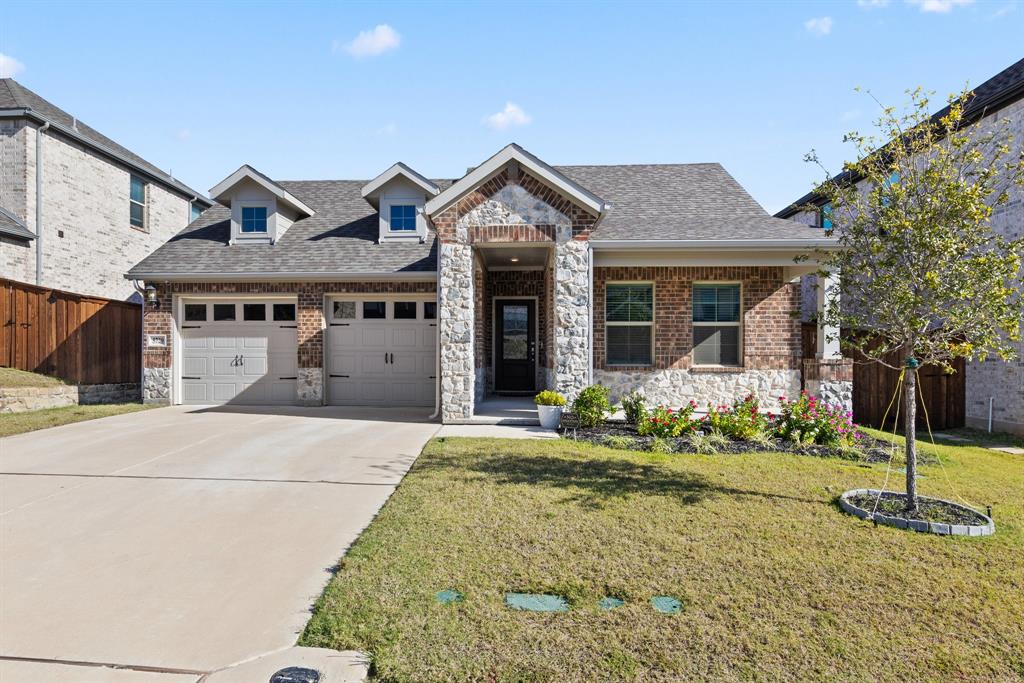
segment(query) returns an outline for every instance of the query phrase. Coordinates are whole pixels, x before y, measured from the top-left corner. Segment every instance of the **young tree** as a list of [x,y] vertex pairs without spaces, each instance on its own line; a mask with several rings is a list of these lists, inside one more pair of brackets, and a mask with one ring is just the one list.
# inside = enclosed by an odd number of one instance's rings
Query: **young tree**
[[[1024,182],[1024,151],[1010,133],[1007,121],[969,123],[963,115],[973,95],[967,91],[948,99],[948,107],[933,118],[929,113],[929,98],[919,89],[907,92],[912,100],[904,112],[883,105],[875,135],[847,134],[843,142],[853,143],[858,161],[845,163],[843,173],[817,186],[816,193],[831,214],[832,228],[841,248],[820,254],[819,282],[827,272],[839,272],[838,297],[828,302],[820,318],[823,325],[866,331],[842,341],[845,348],[858,351],[870,362],[886,363],[883,357],[898,349],[904,374],[903,405],[906,441],[907,512],[917,510],[915,420],[918,365],[931,364],[950,370],[954,358],[983,359],[991,353],[1010,360],[1021,337],[1024,299],[1021,282],[1024,239],[1007,239],[994,232],[989,224],[994,208],[1008,202]],[[813,150],[805,159],[823,168]]]

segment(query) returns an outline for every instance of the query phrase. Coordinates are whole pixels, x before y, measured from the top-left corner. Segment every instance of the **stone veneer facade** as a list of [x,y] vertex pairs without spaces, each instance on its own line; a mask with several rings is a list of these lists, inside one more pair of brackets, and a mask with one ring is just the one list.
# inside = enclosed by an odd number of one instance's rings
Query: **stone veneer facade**
[[[594,380],[610,388],[614,402],[633,389],[642,392],[651,404],[680,405],[694,399],[703,409],[707,403],[728,403],[748,393],[754,393],[774,408],[780,395],[792,396],[800,392],[802,359],[800,325],[794,315],[799,303],[799,285],[785,281],[782,267],[595,267],[594,272]],[[743,335],[743,365],[735,368],[693,366],[692,290],[695,282],[741,282]],[[652,366],[609,366],[605,359],[604,309],[606,285],[615,282],[650,282],[654,283],[655,311],[654,361]]]
[[[190,223],[190,198],[154,182],[147,184],[146,230],[134,229],[129,222],[129,195],[131,170],[62,135],[51,128],[43,136],[43,286],[88,295],[125,300],[136,294],[132,284],[123,274]],[[0,119],[0,205],[17,215],[32,233],[36,233],[36,141],[39,125],[26,119]],[[36,283],[36,242],[0,237],[0,272],[4,277],[27,283]]]
[[[322,405],[324,398],[324,336],[326,327],[324,315],[325,297],[332,294],[360,293],[375,294],[429,293],[438,290],[434,281],[366,281],[361,282],[262,282],[240,283],[153,283],[158,289],[159,307],[146,306],[143,325],[145,335],[163,335],[168,339],[172,338],[173,324],[172,313],[174,296],[295,295],[297,300],[297,396],[302,405]],[[147,403],[165,404],[171,401],[172,369],[172,346],[145,348],[143,361],[144,369],[143,401]]]

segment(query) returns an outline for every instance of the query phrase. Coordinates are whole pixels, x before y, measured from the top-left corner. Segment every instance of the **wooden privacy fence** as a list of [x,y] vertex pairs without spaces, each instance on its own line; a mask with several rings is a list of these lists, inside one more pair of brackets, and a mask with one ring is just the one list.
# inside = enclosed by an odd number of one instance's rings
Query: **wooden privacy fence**
[[[964,359],[958,359],[953,363],[954,373],[947,373],[941,368],[933,366],[922,366],[918,372],[917,424],[925,427],[925,410],[932,430],[936,430],[963,427],[965,423],[965,402],[966,398],[965,365]],[[882,419],[897,387],[900,372],[875,362],[865,362],[865,357],[851,352],[854,361],[853,372],[853,407],[854,419],[858,424],[892,429],[897,405],[893,406],[883,426]],[[816,348],[816,325],[804,322],[802,331],[803,351],[804,357],[813,358]],[[883,359],[891,365],[901,365],[900,351],[893,351]],[[844,330],[841,336],[846,337],[849,333]],[[902,418],[896,424],[902,424]]]
[[0,279],[0,365],[58,377],[68,382],[78,384],[136,383],[140,382],[142,309],[141,305],[95,297],[91,297]]

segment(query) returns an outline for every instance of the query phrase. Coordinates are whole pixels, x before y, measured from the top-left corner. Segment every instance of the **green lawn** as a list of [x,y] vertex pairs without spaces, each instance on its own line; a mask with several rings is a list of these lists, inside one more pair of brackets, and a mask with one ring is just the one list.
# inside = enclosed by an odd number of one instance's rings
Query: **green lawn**
[[49,376],[6,367],[0,367],[0,388],[16,388],[57,386],[65,383],[58,378]]
[[82,421],[145,410],[154,407],[137,403],[126,403],[128,404],[79,405],[6,414],[0,414],[0,437],[8,436]]
[[[998,533],[985,539],[939,537],[875,526],[839,512],[834,499],[847,488],[882,485],[886,466],[781,454],[693,456],[632,453],[565,442],[449,438],[431,442],[389,502],[345,557],[315,611],[299,644],[369,651],[375,677],[387,681],[798,680],[889,681],[928,680],[1018,681],[1024,674],[1024,458],[976,448],[938,447],[939,455],[958,494],[979,505],[993,504]],[[502,606],[505,591],[552,592],[568,597],[574,608],[558,615],[515,612]],[[922,494],[953,497],[938,464],[923,466]],[[685,611],[676,617],[654,613],[647,601],[659,593],[681,598]],[[449,587],[465,592],[464,603],[445,606],[435,603],[435,592]],[[626,606],[604,614],[595,607],[605,594],[626,599]]]

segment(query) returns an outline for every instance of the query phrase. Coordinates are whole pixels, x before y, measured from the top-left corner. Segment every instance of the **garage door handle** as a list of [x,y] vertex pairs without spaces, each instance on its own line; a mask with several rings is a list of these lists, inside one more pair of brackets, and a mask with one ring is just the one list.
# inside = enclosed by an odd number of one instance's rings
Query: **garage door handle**
[[278,327],[283,328],[297,328],[297,325],[281,325]]
[[196,376],[182,376],[181,380],[200,380],[201,378],[202,377]]
[[349,375],[331,374],[328,376],[331,378],[347,378],[351,377]]
[[330,326],[350,326],[350,324],[348,323],[330,323]]
[[201,326],[195,325],[182,325],[182,329],[197,329],[201,328]]
[[296,380],[298,376],[286,376],[284,377],[279,377],[279,380]]

